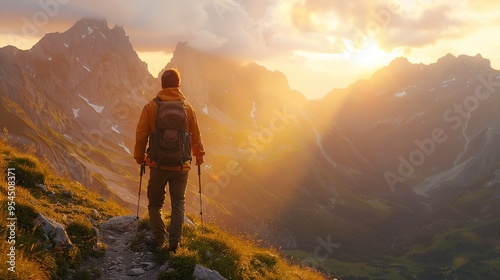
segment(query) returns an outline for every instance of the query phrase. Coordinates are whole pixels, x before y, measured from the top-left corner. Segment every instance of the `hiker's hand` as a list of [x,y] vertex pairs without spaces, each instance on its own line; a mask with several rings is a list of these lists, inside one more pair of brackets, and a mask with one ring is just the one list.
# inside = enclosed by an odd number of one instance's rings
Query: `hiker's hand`
[[143,165],[141,164],[145,163],[145,159],[143,158],[136,158],[136,163],[140,165]]
[[196,165],[201,165],[203,162],[203,156],[196,156]]

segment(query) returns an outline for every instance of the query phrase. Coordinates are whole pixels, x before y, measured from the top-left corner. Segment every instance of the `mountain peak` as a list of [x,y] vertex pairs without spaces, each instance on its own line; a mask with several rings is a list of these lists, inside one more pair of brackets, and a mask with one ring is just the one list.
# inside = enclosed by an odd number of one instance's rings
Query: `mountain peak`
[[93,26],[96,28],[104,30],[105,29],[109,29],[107,21],[105,18],[92,18],[88,17],[90,18],[83,18],[76,22],[73,26],[73,27],[80,28],[88,26]]
[[390,65],[399,65],[403,64],[405,65],[410,64],[409,60],[405,57],[398,57],[396,58],[390,62]]
[[[107,20],[103,18],[83,18],[78,21],[69,29],[65,33],[71,37],[79,39],[78,41],[84,40],[88,36],[100,40],[110,40],[116,43],[122,43],[129,44],[128,36],[127,36],[123,27],[116,24],[111,30],[108,26]],[[101,36],[94,36],[99,35]]]
[[438,62],[441,61],[452,61],[456,59],[458,57],[456,57],[452,54],[451,53],[447,53],[447,54],[439,59],[438,58]]
[[412,64],[406,57],[398,57],[391,61],[388,66],[391,69],[400,69],[405,68]]
[[51,53],[66,53],[68,50],[76,48],[102,48],[102,46],[112,46],[116,49],[131,50],[132,48],[129,39],[122,26],[116,26],[112,29],[109,28],[106,19],[102,18],[82,18],[71,27],[63,33],[57,32],[51,33],[47,33],[38,43],[33,46],[32,51],[37,56],[45,57]]
[[482,55],[478,53],[474,56],[464,55],[455,56],[450,53],[448,53],[448,54],[441,58],[437,60],[437,64],[466,64],[471,63],[476,65],[480,65],[489,69],[491,68],[490,64],[490,60],[482,57]]

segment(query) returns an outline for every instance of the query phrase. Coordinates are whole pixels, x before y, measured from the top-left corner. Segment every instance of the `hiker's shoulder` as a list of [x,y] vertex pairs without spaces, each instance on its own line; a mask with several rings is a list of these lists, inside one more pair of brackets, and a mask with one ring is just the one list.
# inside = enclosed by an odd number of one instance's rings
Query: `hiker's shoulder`
[[190,103],[186,100],[184,100],[185,105],[187,109],[193,111],[193,107],[191,103]]
[[151,110],[151,109],[156,107],[157,106],[155,101],[156,100],[152,99],[151,100],[147,102],[144,106],[144,109]]

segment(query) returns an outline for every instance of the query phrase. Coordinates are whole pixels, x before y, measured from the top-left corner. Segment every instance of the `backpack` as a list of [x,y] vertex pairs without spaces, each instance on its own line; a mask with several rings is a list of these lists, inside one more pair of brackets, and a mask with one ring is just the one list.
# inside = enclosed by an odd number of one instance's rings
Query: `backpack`
[[155,132],[150,134],[149,145],[150,150],[149,157],[159,166],[167,166],[171,167],[176,166],[182,166],[187,161],[191,161],[191,133],[187,133],[187,119],[186,106],[184,101],[162,101],[157,98],[153,98],[157,105],[157,111]]

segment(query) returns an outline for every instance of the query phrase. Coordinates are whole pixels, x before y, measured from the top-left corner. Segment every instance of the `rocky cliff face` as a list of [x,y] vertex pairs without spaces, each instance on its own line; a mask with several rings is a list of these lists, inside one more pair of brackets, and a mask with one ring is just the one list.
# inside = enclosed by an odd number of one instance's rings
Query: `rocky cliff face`
[[[11,47],[0,48],[0,58],[2,66],[0,70],[0,84],[2,103],[2,111],[1,126],[7,128],[11,137],[18,139],[19,143],[30,145],[34,144],[39,154],[45,156],[61,174],[69,174],[75,179],[104,192],[108,195],[118,194],[127,200],[134,201],[128,191],[121,189],[126,175],[135,170],[130,154],[133,150],[134,136],[133,131],[143,105],[150,97],[151,92],[157,90],[159,86],[156,80],[150,75],[144,62],[139,59],[128,39],[122,27],[109,28],[106,21],[102,19],[83,19],[64,33],[50,33],[43,37],[31,50],[24,51]],[[103,191],[109,187],[112,191]]]

